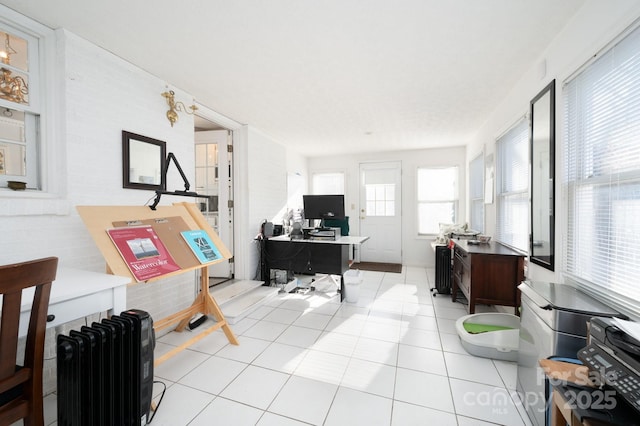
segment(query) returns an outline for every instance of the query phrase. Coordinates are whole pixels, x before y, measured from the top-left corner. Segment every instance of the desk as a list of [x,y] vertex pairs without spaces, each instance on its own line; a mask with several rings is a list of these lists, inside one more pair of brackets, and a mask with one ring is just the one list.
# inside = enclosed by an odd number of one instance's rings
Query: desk
[[270,269],[280,269],[300,273],[341,275],[340,287],[341,301],[345,299],[345,290],[343,274],[349,269],[349,246],[363,244],[370,237],[350,236],[343,236],[336,240],[292,239],[288,236],[279,236],[262,240],[262,277],[265,282],[270,282]]
[[[58,268],[56,280],[52,283],[48,313],[54,316],[53,320],[47,323],[47,329],[99,312],[108,311],[109,315],[118,314],[126,309],[126,286],[131,282],[130,278],[95,272],[68,268]],[[23,299],[21,310],[19,337],[26,336],[34,291],[33,287],[23,291]]]

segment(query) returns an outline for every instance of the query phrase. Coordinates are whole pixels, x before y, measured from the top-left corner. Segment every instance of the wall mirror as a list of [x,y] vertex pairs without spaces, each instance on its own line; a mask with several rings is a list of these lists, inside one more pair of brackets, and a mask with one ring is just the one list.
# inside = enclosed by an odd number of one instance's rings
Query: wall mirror
[[531,125],[530,131],[531,191],[530,215],[531,219],[530,252],[530,261],[552,271],[554,271],[554,243],[555,177],[555,79],[541,91],[530,103]]
[[166,156],[166,142],[139,135],[125,131],[122,131],[123,178],[123,188],[150,190],[164,190],[166,186],[164,174],[162,172]]

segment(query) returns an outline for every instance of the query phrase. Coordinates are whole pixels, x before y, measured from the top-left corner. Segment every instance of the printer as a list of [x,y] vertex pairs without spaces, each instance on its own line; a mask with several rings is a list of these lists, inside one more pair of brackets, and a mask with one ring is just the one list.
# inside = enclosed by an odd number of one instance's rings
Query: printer
[[315,240],[320,240],[333,241],[341,239],[341,228],[337,227],[322,227],[320,228],[316,228],[308,231],[308,239]]
[[578,358],[586,365],[598,384],[614,389],[619,399],[623,399],[631,408],[640,413],[640,342],[616,325],[616,320],[612,318],[598,317],[592,317],[590,321],[588,345],[578,352]]

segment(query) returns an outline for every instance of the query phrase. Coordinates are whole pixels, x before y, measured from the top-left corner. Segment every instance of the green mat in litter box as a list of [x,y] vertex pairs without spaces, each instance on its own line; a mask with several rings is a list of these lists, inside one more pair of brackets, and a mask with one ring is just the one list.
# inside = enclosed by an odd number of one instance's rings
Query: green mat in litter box
[[476,334],[494,331],[507,330],[513,329],[512,327],[497,325],[492,325],[472,323],[464,322],[463,326],[466,331],[471,334]]

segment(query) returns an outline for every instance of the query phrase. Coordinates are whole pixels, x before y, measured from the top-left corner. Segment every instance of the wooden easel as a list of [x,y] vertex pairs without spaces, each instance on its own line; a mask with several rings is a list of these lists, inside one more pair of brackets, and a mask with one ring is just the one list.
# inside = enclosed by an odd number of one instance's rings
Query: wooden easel
[[238,345],[239,343],[218,305],[209,292],[209,280],[208,267],[231,257],[231,253],[208,223],[195,204],[182,202],[167,206],[158,206],[155,211],[146,206],[76,206],[80,215],[106,261],[107,274],[131,277],[131,285],[137,284],[137,280],[130,271],[117,249],[107,234],[106,230],[113,227],[116,222],[136,222],[180,218],[180,224],[190,230],[202,229],[206,231],[221,253],[222,258],[202,265],[189,251],[189,256],[184,257],[184,251],[189,249],[177,230],[164,230],[165,237],[161,237],[164,244],[172,255],[177,254],[184,259],[179,263],[181,269],[147,281],[151,282],[190,271],[200,270],[200,292],[190,307],[153,322],[156,331],[165,329],[178,322],[175,331],[183,331],[193,316],[199,313],[215,317],[215,323],[189,340],[153,361],[156,366],[215,331],[221,328],[231,344]]

